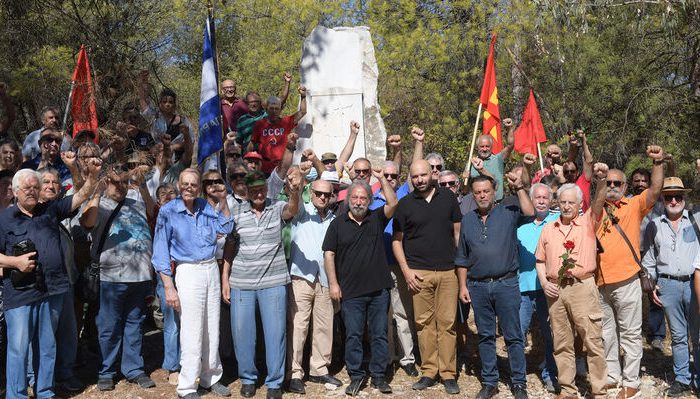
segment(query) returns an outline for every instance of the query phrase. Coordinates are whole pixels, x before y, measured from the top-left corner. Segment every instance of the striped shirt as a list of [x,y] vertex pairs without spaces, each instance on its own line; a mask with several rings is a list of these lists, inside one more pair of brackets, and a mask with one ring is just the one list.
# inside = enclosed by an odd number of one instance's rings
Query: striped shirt
[[239,212],[234,215],[236,230],[240,236],[240,246],[232,264],[229,282],[231,287],[243,290],[254,290],[286,285],[291,281],[287,267],[282,242],[281,230],[283,226],[282,212],[287,203],[268,199],[259,219],[250,205],[241,207]]

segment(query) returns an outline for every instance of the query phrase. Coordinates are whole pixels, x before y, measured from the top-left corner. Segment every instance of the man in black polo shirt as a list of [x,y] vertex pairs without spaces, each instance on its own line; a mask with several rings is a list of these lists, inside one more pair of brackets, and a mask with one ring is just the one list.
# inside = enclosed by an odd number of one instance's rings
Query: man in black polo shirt
[[380,181],[387,202],[383,207],[369,211],[372,195],[370,186],[364,180],[357,180],[349,186],[346,200],[349,211],[338,215],[329,226],[322,246],[330,296],[335,301],[340,301],[342,315],[346,330],[345,354],[346,368],[352,382],[346,389],[346,394],[354,396],[359,392],[365,376],[362,366],[363,354],[362,340],[366,322],[368,327],[372,357],[369,366],[373,386],[383,393],[391,393],[392,389],[385,380],[385,371],[389,362],[387,330],[390,295],[389,291],[393,283],[387,263],[384,246],[383,234],[386,223],[393,215],[397,202],[396,195],[380,169],[373,169],[372,174]]
[[422,377],[411,387],[415,390],[423,390],[435,384],[436,379],[440,377],[448,394],[459,394],[459,388],[456,382],[456,343],[455,320],[458,290],[458,282],[454,266],[454,258],[462,215],[456,197],[449,189],[433,185],[431,179],[431,167],[427,160],[415,160],[410,169],[410,179],[415,191],[401,199],[394,216],[392,249],[409,288],[413,293],[414,316],[422,362],[421,367]]
[[521,216],[534,216],[534,209],[528,194],[523,185],[521,176],[511,172],[506,177],[512,190],[517,192],[517,203],[514,197],[507,197],[499,204],[495,205],[496,181],[486,175],[472,178],[471,186],[478,209],[465,214],[461,224],[459,244],[455,261],[459,278],[460,298],[463,303],[471,302],[479,337],[479,352],[481,363],[482,388],[475,399],[488,399],[498,393],[497,384],[499,379],[495,341],[497,316],[507,346],[511,372],[512,391],[515,399],[527,399],[526,382],[526,367],[523,340],[519,316],[520,305],[518,247],[516,232]]

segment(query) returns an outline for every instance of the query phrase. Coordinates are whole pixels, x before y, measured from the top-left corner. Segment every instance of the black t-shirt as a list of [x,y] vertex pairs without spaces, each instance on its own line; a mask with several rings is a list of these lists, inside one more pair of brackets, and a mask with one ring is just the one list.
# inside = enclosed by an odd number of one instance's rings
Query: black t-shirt
[[403,232],[403,247],[408,265],[411,269],[432,270],[449,270],[454,269],[454,260],[456,252],[456,244],[454,240],[454,223],[460,223],[462,216],[456,196],[449,189],[440,187],[436,189],[430,202],[421,197],[414,191],[400,200],[394,215],[393,232]]
[[393,283],[386,259],[383,236],[384,229],[388,220],[384,213],[384,206],[370,212],[360,225],[350,218],[347,212],[336,217],[329,226],[322,247],[323,251],[330,251],[335,252],[335,262],[337,279],[341,289],[343,299],[349,299],[392,287]]

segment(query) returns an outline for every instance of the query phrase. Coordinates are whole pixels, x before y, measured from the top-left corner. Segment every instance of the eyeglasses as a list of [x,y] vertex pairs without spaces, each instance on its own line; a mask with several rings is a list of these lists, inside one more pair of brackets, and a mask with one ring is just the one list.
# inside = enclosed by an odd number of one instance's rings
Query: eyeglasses
[[20,190],[24,192],[24,193],[37,192],[39,191],[39,188],[34,186],[29,186],[31,187],[20,187]]
[[224,183],[225,182],[221,179],[204,179],[203,182],[204,185],[211,185],[218,184],[223,185]]
[[396,180],[398,178],[398,174],[394,174],[386,173],[384,175],[387,180],[390,176],[392,178],[390,179]]
[[226,153],[226,157],[229,158],[240,158],[241,154],[239,153]]
[[606,180],[607,187],[611,187],[613,186],[618,187],[618,188],[622,186],[624,182],[615,180],[608,180],[607,182]]
[[673,201],[675,199],[676,202],[680,202],[684,200],[684,195],[682,194],[669,194],[663,196],[664,200],[664,201],[669,202]]
[[431,165],[431,169],[434,170],[441,171],[443,167],[443,165],[442,164],[439,164],[435,165]]
[[330,198],[333,194],[333,192],[329,192],[319,191],[313,190],[314,195],[320,198]]
[[458,185],[456,180],[452,180],[452,181],[439,182],[439,185],[442,187],[450,187]]
[[370,169],[355,169],[355,173],[359,175],[362,174],[368,174],[370,173]]
[[245,177],[246,175],[246,173],[242,173],[243,172],[239,173],[231,173],[229,174],[229,178],[230,180],[241,179]]
[[228,87],[222,87],[223,90],[227,91],[231,90],[232,91],[236,89],[236,87],[226,86]]

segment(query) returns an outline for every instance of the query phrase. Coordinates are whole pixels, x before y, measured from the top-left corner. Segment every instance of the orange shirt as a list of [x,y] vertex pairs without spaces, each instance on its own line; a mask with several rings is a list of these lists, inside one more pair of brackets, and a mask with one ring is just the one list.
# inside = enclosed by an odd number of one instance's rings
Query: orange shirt
[[576,266],[571,270],[572,275],[579,278],[593,273],[596,269],[596,242],[595,229],[591,211],[589,210],[571,221],[569,225],[563,225],[560,218],[554,222],[548,223],[543,229],[535,252],[536,262],[544,262],[547,279],[558,279],[558,272],[562,265],[561,255],[566,252],[564,243],[571,240],[575,246],[572,251],[571,257],[576,260]]
[[[597,276],[597,284],[600,285],[617,283],[629,279],[640,270],[630,249],[621,235],[608,218],[606,211],[603,211],[601,220],[596,233],[603,250],[599,255],[599,268]],[[619,219],[618,223],[630,241],[638,257],[640,253],[640,231],[642,219],[652,210],[654,204],[647,205],[647,189],[640,194],[629,198],[622,198],[617,205],[607,201],[605,206],[612,210],[613,215]]]

